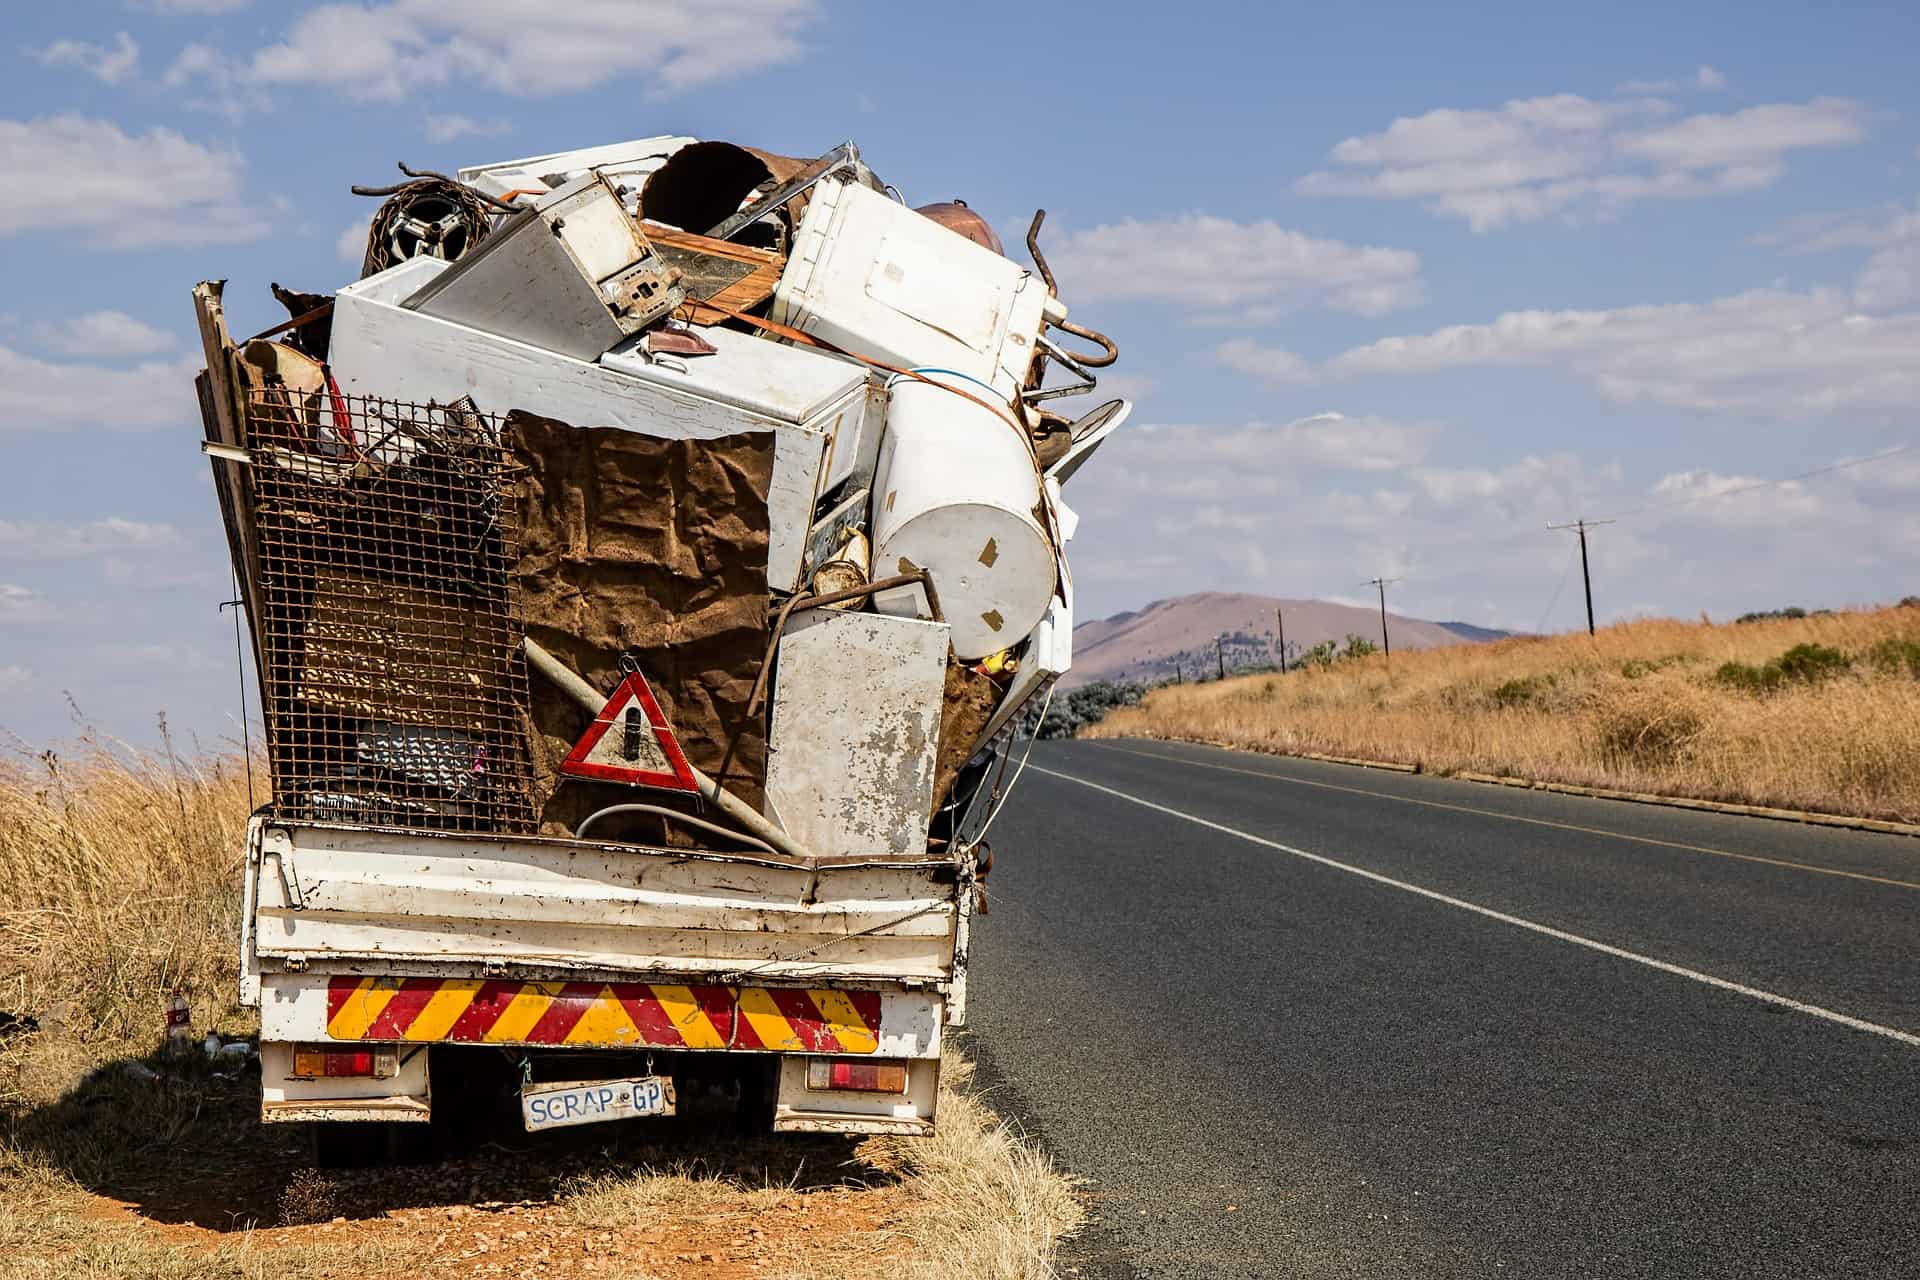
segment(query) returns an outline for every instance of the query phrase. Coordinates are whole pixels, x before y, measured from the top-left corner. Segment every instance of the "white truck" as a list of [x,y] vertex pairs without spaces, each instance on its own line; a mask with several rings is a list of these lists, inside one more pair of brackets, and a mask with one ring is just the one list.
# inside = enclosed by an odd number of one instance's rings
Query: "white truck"
[[[484,1100],[515,1096],[528,1131],[673,1112],[716,1093],[774,1131],[929,1134],[935,1124],[943,1032],[965,1022],[968,937],[1017,726],[1067,666],[1073,613],[1062,483],[1127,414],[1119,401],[1072,421],[1044,409],[1114,352],[1101,335],[1070,325],[1036,245],[1037,279],[958,203],[918,213],[886,198],[850,143],[809,164],[685,138],[656,138],[415,179],[376,218],[366,275],[323,301],[307,295],[278,341],[231,342],[217,284],[195,291],[209,367],[199,381],[207,443],[254,642],[275,792],[248,827],[241,948],[243,1002],[260,1010],[263,1121],[315,1123],[326,1153],[353,1161],[428,1127],[467,1127]],[[764,472],[739,511],[660,515],[673,546],[726,524],[754,563],[708,561],[686,582],[662,559],[638,596],[597,596],[613,578],[552,585],[598,553],[577,546],[534,564],[525,545],[531,523],[586,519],[557,540],[612,546],[610,496],[672,472],[672,508],[711,460]],[[713,602],[748,608],[769,647],[744,666],[695,653]],[[763,768],[747,789],[728,772],[737,744],[686,732],[703,707],[765,735]],[[604,449],[607,461],[564,497],[532,440]],[[541,647],[581,599],[573,666]],[[729,215],[710,230],[662,219],[690,203]],[[1075,357],[1048,330],[1100,343],[1106,354]],[[654,696],[641,668],[685,659]],[[659,447],[619,477],[621,447]],[[479,412],[547,415],[538,428]],[[1081,378],[1049,387],[1047,361]]]

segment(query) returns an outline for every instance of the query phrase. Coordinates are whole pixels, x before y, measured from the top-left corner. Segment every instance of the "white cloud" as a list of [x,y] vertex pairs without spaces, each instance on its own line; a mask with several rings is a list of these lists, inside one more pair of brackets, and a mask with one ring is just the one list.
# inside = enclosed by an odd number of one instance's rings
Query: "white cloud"
[[1866,135],[1866,111],[1855,101],[1837,98],[1757,106],[1725,114],[1700,114],[1672,120],[1673,106],[1657,97],[1600,101],[1564,94],[1509,102],[1496,109],[1440,109],[1395,120],[1385,131],[1346,139],[1333,148],[1330,166],[1295,183],[1301,193],[1420,201],[1436,212],[1464,219],[1478,232],[1555,216],[1609,218],[1640,201],[1696,199],[1768,186],[1784,175],[1787,155],[1797,150],[1858,144]]
[[0,694],[29,684],[33,678],[32,670],[20,664],[7,664],[0,667]]
[[114,516],[74,524],[0,519],[0,559],[15,561],[40,561],[89,558],[107,553],[133,554],[178,548],[183,541],[177,528],[165,523],[145,522]]
[[184,104],[191,109],[211,112],[236,122],[251,114],[264,113],[272,108],[271,98],[261,89],[247,82],[244,68],[219,49],[196,41],[183,47],[162,77],[162,84],[177,90],[202,85],[202,91],[188,96]]
[[1728,77],[1710,65],[1702,64],[1696,70],[1693,76],[1684,80],[1629,81],[1619,86],[1619,92],[1638,95],[1670,93],[1688,90],[1721,91],[1728,87]]
[[587,90],[617,78],[663,95],[738,76],[795,58],[802,50],[800,35],[819,15],[814,0],[576,0],[531,12],[516,0],[476,0],[456,5],[434,0],[391,0],[375,4],[324,4],[297,16],[281,40],[256,51],[246,63],[245,78],[257,85],[310,85],[360,99],[394,101],[449,83],[523,96]]
[[32,623],[50,620],[56,613],[43,594],[18,584],[0,582],[0,623]]
[[216,15],[240,11],[249,6],[253,0],[130,0],[130,7],[161,16],[185,16]]
[[341,231],[335,242],[336,257],[342,262],[358,267],[364,262],[368,235],[373,216],[371,212],[356,221]]
[[107,84],[117,84],[134,76],[137,72],[140,54],[138,45],[126,31],[119,31],[111,48],[71,39],[56,40],[43,49],[27,51],[41,64],[50,67],[75,66]]
[[162,127],[131,137],[112,122],[68,114],[27,121],[0,120],[0,236],[47,230],[82,230],[94,243],[116,248],[203,244],[256,238],[267,233],[267,221],[244,204],[242,187],[243,159],[237,150],[209,148]]
[[1856,278],[1854,292],[1855,303],[1868,310],[1886,310],[1920,301],[1920,202],[1909,208],[1896,204],[1869,214],[1817,215],[1793,219],[1782,228],[1753,237],[1758,244],[1800,254],[1848,249],[1864,249],[1873,251]]
[[1364,315],[1375,315],[1418,302],[1422,296],[1419,256],[1406,250],[1353,245],[1284,228],[1271,221],[1241,223],[1200,213],[1170,220],[1122,222],[1068,234],[1049,254],[1066,296],[1074,300],[1145,299],[1267,317],[1305,306],[1321,306]]
[[146,324],[123,312],[107,310],[88,313],[59,322],[40,322],[34,326],[34,335],[39,343],[59,353],[107,358],[147,355],[172,350],[177,344],[177,336]]
[[1698,512],[1687,512],[1687,517],[1727,527],[1777,526],[1788,523],[1807,523],[1823,513],[1822,497],[1802,482],[1770,483],[1762,476],[1723,475],[1707,468],[1664,474],[1649,490],[1655,504],[1698,505]]
[[1422,335],[1388,338],[1342,353],[1325,367],[1333,375],[1412,373],[1485,365],[1541,365],[1567,368],[1616,401],[1646,401],[1690,409],[1766,413],[1824,413],[1847,408],[1910,406],[1920,394],[1920,314],[1873,316],[1859,312],[1844,292],[1756,290],[1707,303],[1660,304],[1594,311],[1530,311],[1505,313],[1489,324],[1455,325]]
[[1406,579],[1389,593],[1391,607],[1421,618],[1466,618],[1516,629],[1573,627],[1582,621],[1577,547],[1569,535],[1545,527],[1576,515],[1621,517],[1590,540],[1597,610],[1606,618],[1625,605],[1684,618],[1709,609],[1717,618],[1780,604],[1829,605],[1894,598],[1912,591],[1912,566],[1920,557],[1920,451],[1783,485],[1706,467],[1631,478],[1616,461],[1554,449],[1489,461],[1428,458],[1455,433],[1330,413],[1284,425],[1124,427],[1068,485],[1067,497],[1083,520],[1071,551],[1083,620],[1193,590],[1239,590],[1332,599],[1374,573]]
[[1774,235],[1784,243],[1817,247],[1864,246],[1874,249],[1850,288],[1758,289],[1702,303],[1653,304],[1600,310],[1536,310],[1508,312],[1488,323],[1452,325],[1425,334],[1389,337],[1341,353],[1319,369],[1323,375],[1411,374],[1478,366],[1542,366],[1566,369],[1618,402],[1644,401],[1689,409],[1774,415],[1820,414],[1853,409],[1908,409],[1920,395],[1920,311],[1896,309],[1920,302],[1920,215],[1897,210],[1878,219],[1822,220]]
[[437,144],[450,143],[464,137],[497,137],[511,133],[511,125],[504,121],[480,121],[461,114],[428,114],[423,122],[426,141]]
[[[1149,425],[1121,430],[1136,442],[1132,452],[1151,456],[1138,481],[1151,491],[1169,474],[1189,475],[1184,495],[1226,498],[1237,492],[1243,467],[1261,468],[1284,460],[1288,477],[1300,468],[1373,473],[1397,470],[1417,463],[1425,454],[1427,433],[1420,428],[1381,418],[1353,416],[1328,411],[1283,423],[1252,423],[1235,427],[1192,425]],[[1207,475],[1202,488],[1193,488],[1193,475]],[[1183,457],[1198,465],[1181,466]]]
[[202,363],[197,354],[172,362],[147,362],[130,369],[114,369],[91,364],[47,362],[0,345],[0,433],[46,429],[153,428],[195,422],[198,412],[193,380]]
[[1307,360],[1290,350],[1262,345],[1251,339],[1235,338],[1223,343],[1215,350],[1215,357],[1220,364],[1253,377],[1269,385],[1296,385],[1313,382],[1317,375]]

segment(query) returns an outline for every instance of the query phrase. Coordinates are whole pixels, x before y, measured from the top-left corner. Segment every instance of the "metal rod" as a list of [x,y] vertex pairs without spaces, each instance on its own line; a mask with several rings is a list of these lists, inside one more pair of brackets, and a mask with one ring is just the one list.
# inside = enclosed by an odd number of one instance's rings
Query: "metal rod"
[[[689,763],[689,768],[702,796],[750,833],[783,854],[805,860],[816,860],[813,852],[738,797],[720,788],[711,777]],[[522,642],[530,665],[592,716],[597,717],[605,707],[607,698],[550,652],[529,637]]]
[[725,241],[809,189],[842,165],[856,163],[859,151],[850,140],[812,162],[790,179],[744,209],[738,211],[704,234],[709,238]]

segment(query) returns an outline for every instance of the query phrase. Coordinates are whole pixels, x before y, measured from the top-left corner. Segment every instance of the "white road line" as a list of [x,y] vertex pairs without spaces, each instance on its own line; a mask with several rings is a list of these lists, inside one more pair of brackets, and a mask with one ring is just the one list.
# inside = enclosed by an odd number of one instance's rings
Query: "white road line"
[[1531,921],[1260,836],[1068,774],[1033,765],[1034,770],[1233,837],[1555,939],[1867,1033],[1877,1035],[1920,1048],[1919,1036],[1674,964]]

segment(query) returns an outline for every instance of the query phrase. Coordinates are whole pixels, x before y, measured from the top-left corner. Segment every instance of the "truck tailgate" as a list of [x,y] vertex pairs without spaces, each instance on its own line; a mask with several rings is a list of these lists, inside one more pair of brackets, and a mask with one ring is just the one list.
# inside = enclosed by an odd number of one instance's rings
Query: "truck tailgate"
[[963,898],[954,864],[938,861],[886,862],[807,867],[748,857],[555,839],[422,833],[344,825],[292,824],[256,819],[249,844],[245,981],[255,991],[261,970],[384,974],[411,971],[528,978],[665,974],[775,982],[832,981],[931,987],[953,980]]

